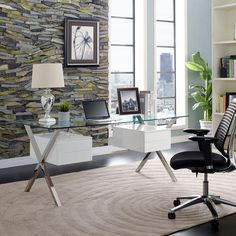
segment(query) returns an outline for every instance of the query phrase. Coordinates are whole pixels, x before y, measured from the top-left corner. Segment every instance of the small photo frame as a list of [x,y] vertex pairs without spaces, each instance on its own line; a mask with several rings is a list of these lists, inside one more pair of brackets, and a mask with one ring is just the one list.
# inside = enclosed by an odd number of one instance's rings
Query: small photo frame
[[141,113],[140,104],[139,93],[138,88],[118,88],[117,91],[118,98],[119,114],[122,115],[135,114],[139,114]]
[[227,92],[226,95],[226,110],[228,106],[231,102],[235,102],[236,104],[236,92]]
[[74,19],[66,18],[65,21],[65,66],[81,66],[79,65],[86,66],[99,66],[99,21],[95,20],[90,20]]

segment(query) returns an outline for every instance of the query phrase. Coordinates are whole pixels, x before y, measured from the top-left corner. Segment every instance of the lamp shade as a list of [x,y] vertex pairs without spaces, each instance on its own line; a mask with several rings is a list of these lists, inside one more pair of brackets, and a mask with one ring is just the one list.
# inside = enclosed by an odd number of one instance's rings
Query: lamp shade
[[44,64],[33,64],[32,79],[32,88],[49,88],[64,87],[64,79],[62,65],[61,63],[46,63]]

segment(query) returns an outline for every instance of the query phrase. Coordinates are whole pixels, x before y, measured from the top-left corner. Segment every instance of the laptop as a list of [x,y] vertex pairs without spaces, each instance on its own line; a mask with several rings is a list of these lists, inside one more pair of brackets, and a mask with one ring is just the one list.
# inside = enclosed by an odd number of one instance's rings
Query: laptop
[[98,123],[104,123],[118,120],[120,118],[117,116],[111,117],[109,113],[109,110],[107,105],[106,100],[88,100],[82,102],[83,107],[86,120],[86,121]]

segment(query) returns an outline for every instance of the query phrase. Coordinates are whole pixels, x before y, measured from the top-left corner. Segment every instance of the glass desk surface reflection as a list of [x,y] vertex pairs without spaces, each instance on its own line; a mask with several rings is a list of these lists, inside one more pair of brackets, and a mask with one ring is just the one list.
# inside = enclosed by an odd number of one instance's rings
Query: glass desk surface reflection
[[65,121],[61,122],[57,119],[56,123],[52,125],[48,124],[39,123],[38,120],[17,120],[13,123],[31,126],[33,128],[57,129],[64,129],[82,127],[91,126],[112,125],[130,123],[141,123],[155,121],[161,122],[160,123],[156,125],[160,125],[167,124],[169,120],[177,119],[181,118],[185,118],[188,116],[185,114],[172,114],[156,113],[158,114],[145,115],[141,114],[135,115],[118,115],[114,117],[114,120],[101,120],[103,121],[95,120],[87,120],[83,118],[79,117],[71,118],[70,121],[66,122]]

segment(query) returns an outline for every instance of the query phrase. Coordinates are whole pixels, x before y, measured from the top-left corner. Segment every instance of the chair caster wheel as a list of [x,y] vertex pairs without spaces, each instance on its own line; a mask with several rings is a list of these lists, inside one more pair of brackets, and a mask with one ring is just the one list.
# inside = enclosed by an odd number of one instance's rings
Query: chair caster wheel
[[222,202],[214,201],[216,202],[213,201],[215,205],[220,205],[221,203]]
[[168,218],[171,219],[175,219],[176,217],[175,212],[169,212],[168,214]]
[[222,204],[219,202],[214,202],[216,206],[217,205],[218,205]]
[[217,220],[213,220],[209,223],[211,223],[211,226],[213,230],[218,230],[219,226],[219,221]]
[[175,207],[180,205],[181,203],[179,199],[177,199],[173,201],[173,204]]

